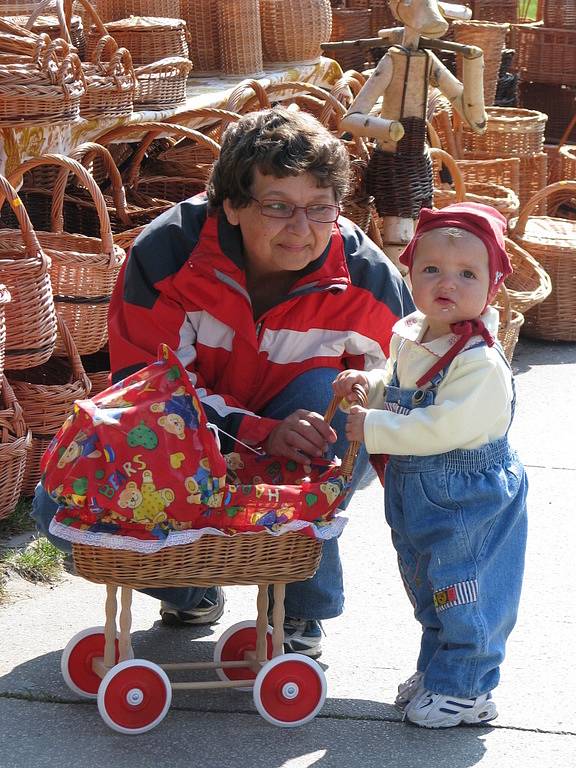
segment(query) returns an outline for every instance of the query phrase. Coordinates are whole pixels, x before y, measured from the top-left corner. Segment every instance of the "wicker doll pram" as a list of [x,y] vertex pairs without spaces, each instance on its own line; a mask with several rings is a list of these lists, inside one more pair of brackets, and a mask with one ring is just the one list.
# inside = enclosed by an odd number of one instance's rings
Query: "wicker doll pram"
[[[106,584],[105,625],[80,632],[70,640],[62,656],[61,669],[65,681],[74,692],[84,697],[97,699],[100,715],[109,726],[122,733],[135,734],[150,730],[164,718],[170,706],[172,691],[177,689],[228,688],[252,691],[256,708],[267,721],[282,727],[291,727],[310,721],[320,711],[326,696],[326,681],[323,670],[314,660],[300,654],[283,654],[284,591],[286,583],[308,579],[315,573],[321,557],[322,540],[293,530],[283,533],[262,529],[234,535],[205,534],[191,542],[144,551],[73,542],[74,563],[77,574],[93,582]],[[134,658],[130,638],[132,590],[136,588],[185,586],[242,585],[258,585],[257,621],[240,622],[226,630],[217,643],[212,661],[163,665]],[[214,669],[220,680],[212,682],[171,682],[165,671],[174,669]],[[338,470],[338,475],[350,479],[359,445],[351,443]],[[45,482],[49,490],[63,477],[50,481],[50,457],[45,464]],[[331,421],[338,406],[334,398],[325,415],[325,420]],[[268,626],[270,586],[273,592],[272,627]],[[52,448],[52,459],[64,464],[65,454]],[[76,468],[67,463],[76,479],[83,465]],[[61,494],[67,490],[65,477],[58,489]],[[343,496],[334,495],[332,505],[336,505]],[[118,612],[118,588],[122,593]]]

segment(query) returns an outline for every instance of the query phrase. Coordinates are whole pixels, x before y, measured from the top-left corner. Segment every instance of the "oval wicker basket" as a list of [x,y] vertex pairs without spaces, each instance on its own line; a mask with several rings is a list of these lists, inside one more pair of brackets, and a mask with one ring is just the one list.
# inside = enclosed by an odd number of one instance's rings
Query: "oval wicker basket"
[[264,67],[277,67],[289,65],[318,63],[321,55],[321,43],[330,39],[332,12],[329,0],[260,0],[260,10],[263,58]]
[[576,193],[576,181],[559,181],[536,193],[521,211],[517,220],[510,222],[511,238],[530,253],[542,266],[550,276],[552,284],[552,290],[548,298],[527,312],[524,331],[528,336],[555,341],[576,341],[576,221],[545,216],[535,216],[531,215],[538,203],[562,192],[568,197],[573,197]]
[[0,229],[0,281],[10,292],[11,302],[5,305],[6,333],[5,354],[5,367],[10,370],[25,368],[41,364],[49,359],[54,351],[56,340],[56,317],[49,272],[51,262],[40,244],[24,207],[15,190],[4,177],[0,176],[0,196],[5,197],[16,217],[20,231],[12,229]]
[[26,495],[32,495],[40,477],[40,461],[53,436],[60,428],[67,417],[72,412],[74,401],[78,399],[85,399],[90,393],[91,383],[84,370],[75,344],[63,320],[58,317],[58,332],[63,347],[66,351],[66,359],[53,357],[41,366],[10,374],[10,382],[23,411],[25,420],[32,433],[32,441],[21,491]]
[[86,91],[80,102],[80,113],[82,118],[86,119],[110,117],[116,118],[132,114],[136,83],[136,79],[130,53],[126,48],[119,48],[115,40],[109,34],[101,37],[96,47],[92,63],[83,63],[83,70],[86,82]]
[[[153,63],[169,57],[178,57],[189,59],[188,36],[185,22],[179,18],[167,18],[151,16],[145,17],[134,16],[132,17],[110,22],[105,25],[105,33],[110,34],[116,41],[119,46],[127,48],[131,54],[133,63],[135,67]],[[91,60],[99,39],[102,35],[102,31],[97,27],[91,29],[87,39],[87,55]]]
[[248,535],[239,534],[234,536],[205,535],[193,543],[165,548],[153,553],[142,553],[133,551],[73,544],[74,563],[77,574],[94,583],[123,585],[138,589],[150,587],[179,586],[241,585],[287,583],[311,578],[318,566],[322,550],[322,541],[291,532],[278,536],[272,536],[265,531]]
[[13,390],[5,376],[1,375],[0,380],[1,389],[0,396],[0,519],[7,517],[14,511],[22,491],[22,486],[28,454],[31,446],[32,437],[24,421],[22,409],[16,398]]
[[137,110],[144,111],[167,110],[174,109],[184,102],[187,94],[186,85],[188,76],[193,66],[192,62],[186,58],[178,56],[164,58],[148,64],[136,67],[135,71],[136,81],[136,90],[134,100],[134,106]]
[[509,107],[488,106],[486,110],[487,116],[487,125],[486,132],[482,134],[475,133],[465,125],[462,126],[462,145],[465,158],[468,154],[475,159],[532,156],[543,151],[545,126],[548,116],[540,111]]
[[[37,232],[38,240],[52,260],[51,279],[55,305],[78,349],[81,354],[89,354],[102,348],[108,342],[107,319],[109,302],[118,274],[126,256],[125,252],[114,243],[106,204],[101,192],[93,178],[78,161],[62,155],[46,155],[23,162],[12,174],[11,179],[16,181],[28,170],[37,166],[54,164],[62,169],[54,188],[51,220],[52,232]],[[70,173],[74,174],[93,199],[100,223],[100,238],[77,234],[71,234],[63,231],[63,210],[66,182]],[[61,347],[55,351],[59,354],[65,350]]]

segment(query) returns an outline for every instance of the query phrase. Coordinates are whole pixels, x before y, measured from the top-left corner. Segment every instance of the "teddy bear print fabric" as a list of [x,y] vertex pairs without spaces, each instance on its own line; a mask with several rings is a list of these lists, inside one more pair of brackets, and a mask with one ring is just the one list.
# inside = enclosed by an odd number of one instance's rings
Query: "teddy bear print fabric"
[[[334,519],[335,510],[349,488],[336,463],[317,459],[309,476],[302,477],[302,466],[287,459],[237,452],[223,456],[191,382],[175,355],[163,345],[157,361],[90,399],[76,402],[70,415],[47,449],[42,461],[43,484],[60,508],[50,527],[55,534],[72,541],[119,548],[150,549],[196,539],[204,531],[232,534],[265,530],[276,534],[295,529],[309,536],[329,538],[340,533],[345,521]],[[156,546],[144,547],[143,542],[154,542]]]

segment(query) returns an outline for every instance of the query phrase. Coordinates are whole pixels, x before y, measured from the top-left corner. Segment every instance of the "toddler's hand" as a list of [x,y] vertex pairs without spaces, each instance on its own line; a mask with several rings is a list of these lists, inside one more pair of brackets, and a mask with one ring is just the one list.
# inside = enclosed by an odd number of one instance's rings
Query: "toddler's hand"
[[[367,377],[363,371],[350,369],[340,372],[332,384],[335,395],[351,404],[357,401],[356,395],[353,390],[354,385],[359,385],[364,389],[367,395],[369,388],[369,382]],[[342,410],[348,410],[345,402],[340,405]]]
[[364,442],[364,423],[368,411],[358,405],[354,405],[350,408],[350,412],[346,422],[345,433],[348,440],[353,441]]

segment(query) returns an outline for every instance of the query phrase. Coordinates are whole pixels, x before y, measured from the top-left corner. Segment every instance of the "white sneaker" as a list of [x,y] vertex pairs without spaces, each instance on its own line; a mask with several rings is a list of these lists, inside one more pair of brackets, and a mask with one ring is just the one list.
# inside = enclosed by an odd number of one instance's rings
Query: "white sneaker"
[[439,694],[424,690],[409,703],[405,710],[405,718],[416,725],[428,728],[447,728],[463,724],[483,724],[495,719],[498,715],[496,706],[491,697],[491,693],[484,694],[474,698],[460,698]]
[[404,682],[398,685],[398,693],[395,699],[395,706],[403,711],[413,698],[423,690],[423,673],[418,671],[417,671]]

